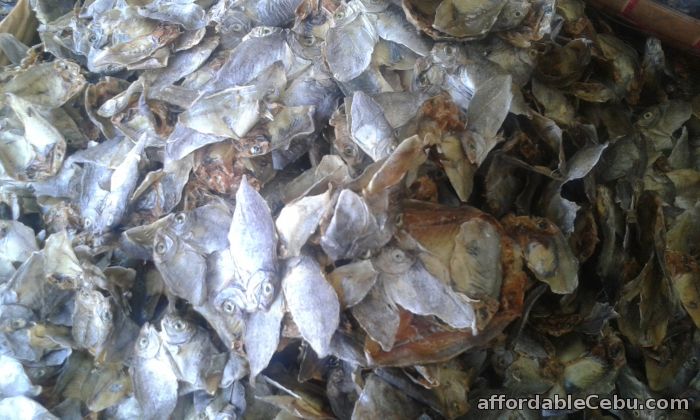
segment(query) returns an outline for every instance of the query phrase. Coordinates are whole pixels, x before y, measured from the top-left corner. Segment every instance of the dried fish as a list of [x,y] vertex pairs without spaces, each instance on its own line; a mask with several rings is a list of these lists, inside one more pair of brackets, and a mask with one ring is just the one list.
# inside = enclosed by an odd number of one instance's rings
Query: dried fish
[[687,410],[482,410],[483,400],[493,397],[585,398],[617,395],[626,398],[695,398],[699,392],[700,322],[700,98],[696,60],[650,36],[641,38],[576,0],[216,0],[62,1],[30,0],[40,42],[29,48],[9,34],[0,35],[0,48],[12,63],[0,68],[0,367],[0,417],[40,418],[414,418],[665,417],[692,418],[692,403]]
[[198,327],[191,322],[173,314],[167,314],[161,322],[161,334],[162,344],[174,363],[175,373],[179,380],[185,381],[197,389],[203,389],[213,395],[220,383],[228,356],[224,353],[220,353],[215,347],[205,330]]
[[289,310],[297,325],[302,336],[320,357],[326,356],[330,351],[330,345],[331,339],[339,323],[340,306],[336,292],[326,280],[317,262],[307,254],[287,260],[286,274],[282,282],[285,296]]
[[135,361],[130,370],[135,396],[141,408],[144,417],[150,419],[167,417],[174,411],[177,401],[177,395],[178,387],[177,378],[171,365],[162,342],[155,328],[149,324],[145,324],[140,331],[135,348]]
[[259,194],[248,184],[248,180],[244,177],[236,195],[236,206],[228,235],[231,255],[240,284],[233,285],[240,290],[240,296],[237,300],[236,304],[247,311],[252,312],[258,309],[267,309],[276,297],[279,287],[279,281],[277,271],[277,236],[268,205]]

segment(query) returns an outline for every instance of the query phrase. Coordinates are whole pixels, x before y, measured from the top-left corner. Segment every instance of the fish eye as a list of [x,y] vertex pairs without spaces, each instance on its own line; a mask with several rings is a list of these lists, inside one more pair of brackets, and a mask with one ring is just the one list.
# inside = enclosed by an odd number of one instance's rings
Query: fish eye
[[514,14],[515,17],[518,18],[522,16],[522,12],[518,10],[519,11],[515,11]]
[[343,154],[346,156],[351,157],[355,155],[355,150],[353,147],[349,146],[345,146],[343,149]]
[[175,220],[177,224],[181,225],[185,222],[186,218],[186,214],[184,213],[179,213],[175,216]]
[[139,347],[143,349],[144,348],[148,345],[148,338],[144,337],[141,337],[138,341],[138,343]]
[[106,310],[100,314],[100,318],[104,321],[111,321],[112,319],[112,315],[110,311]]
[[156,253],[161,255],[165,253],[166,249],[166,246],[164,242],[163,241],[159,241],[156,245],[155,249]]
[[393,251],[391,256],[394,261],[397,262],[401,262],[405,259],[405,255],[403,251],[397,249]]
[[454,48],[452,46],[448,45],[446,45],[444,49],[444,52],[448,55],[453,55],[454,53]]
[[179,331],[181,331],[185,329],[185,324],[183,321],[179,320],[176,320],[174,324],[174,328]]
[[84,224],[85,228],[89,228],[92,224],[92,220],[89,218],[85,218],[84,220]]
[[263,289],[262,289],[264,296],[270,296],[274,293],[274,289],[273,285],[269,282],[265,282],[263,285]]
[[44,368],[40,368],[35,371],[35,377],[41,377],[45,376],[46,372]]
[[262,35],[269,35],[271,32],[272,31],[268,28],[263,28],[261,31]]
[[243,27],[240,23],[236,23],[232,25],[231,24],[231,29],[235,32],[239,32],[243,31]]
[[222,310],[226,313],[230,314],[234,313],[236,309],[236,305],[231,301],[227,300],[223,302],[222,306]]
[[339,20],[343,19],[346,15],[345,16],[345,12],[341,11],[339,11],[335,13],[334,18]]
[[11,321],[11,325],[13,329],[18,329],[23,328],[26,324],[25,320],[21,319],[14,319]]
[[261,153],[262,151],[262,147],[259,145],[253,145],[250,149],[250,153],[253,155],[257,155]]
[[545,220],[541,220],[537,222],[537,226],[538,228],[543,230],[547,229],[549,225],[548,224]]
[[653,113],[651,111],[647,111],[647,112],[643,114],[643,118],[647,120],[651,119],[653,117]]
[[97,40],[97,36],[93,33],[91,33],[88,37],[88,41],[91,43],[93,43]]

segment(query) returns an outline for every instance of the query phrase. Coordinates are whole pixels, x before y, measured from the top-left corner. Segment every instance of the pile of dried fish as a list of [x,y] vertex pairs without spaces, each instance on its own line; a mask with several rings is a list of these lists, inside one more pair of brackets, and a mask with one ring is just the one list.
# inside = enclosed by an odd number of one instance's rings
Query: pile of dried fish
[[32,0],[42,43],[29,48],[8,35],[0,39],[0,47],[13,62],[0,71],[0,418],[183,418],[373,418],[563,418],[569,415],[693,419],[693,407],[687,411],[488,412],[477,409],[477,400],[494,395],[684,397],[700,396],[700,89],[696,61],[663,49],[657,40],[631,37],[577,0],[85,0]]

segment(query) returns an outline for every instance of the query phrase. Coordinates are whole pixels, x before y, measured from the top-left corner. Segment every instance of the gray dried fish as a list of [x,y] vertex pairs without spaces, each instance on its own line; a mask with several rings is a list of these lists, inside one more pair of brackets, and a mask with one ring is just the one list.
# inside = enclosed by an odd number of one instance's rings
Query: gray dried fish
[[272,303],[267,311],[258,311],[251,314],[248,318],[246,323],[245,340],[245,346],[246,352],[250,366],[250,379],[251,383],[255,380],[256,376],[266,368],[272,357],[277,350],[280,339],[280,329],[284,312],[284,301],[281,292]]
[[186,111],[180,115],[179,120],[182,125],[204,134],[234,138],[239,138],[243,136],[253,127],[260,117],[260,106],[258,89],[254,86],[246,86],[229,88],[208,96],[202,96]]
[[399,310],[395,304],[387,296],[383,287],[380,286],[372,288],[362,300],[352,308],[352,312],[353,316],[371,339],[379,343],[384,351],[389,351],[393,348],[400,323],[400,317]]
[[165,349],[174,363],[175,373],[179,380],[189,383],[196,389],[203,389],[213,395],[219,386],[228,357],[226,353],[219,352],[214,345],[206,331],[200,328],[193,323],[173,313],[169,313],[162,319],[160,336]]
[[285,39],[285,35],[280,29],[266,26],[262,26],[253,29],[242,43],[236,47],[227,61],[221,67],[216,76],[216,80],[207,87],[207,92],[219,90],[247,84],[276,62],[280,61],[284,63],[286,68],[290,67],[291,52]]
[[213,202],[197,208],[188,212],[182,212],[178,213],[171,219],[170,226],[172,230],[181,240],[185,241],[203,254],[209,254],[229,248],[229,244],[227,236],[228,228],[231,218],[231,212],[224,202]]
[[464,148],[471,161],[480,165],[485,160],[487,155],[499,141],[496,136],[499,129],[508,114],[513,96],[511,88],[512,80],[510,75],[502,76],[498,75],[491,78],[482,85],[478,86],[467,112],[468,127],[470,135],[463,142]]
[[[466,298],[455,293],[450,287],[434,276],[425,268],[421,262],[412,258],[409,254],[397,247],[385,247],[374,261],[375,268],[381,272],[380,281],[386,292],[387,297],[393,302],[418,315],[434,315],[455,328],[470,328],[476,335],[476,314],[470,301]],[[421,296],[430,296],[430,299],[422,299]]]
[[154,327],[146,322],[140,332],[135,347],[135,356],[133,364],[130,368],[130,373],[133,383],[134,394],[141,408],[144,418],[151,419],[160,419],[169,417],[174,410],[177,402],[177,396],[178,386],[177,379],[159,336]]
[[392,128],[386,120],[381,109],[373,99],[362,91],[356,91],[353,96],[351,108],[351,123],[350,132],[357,145],[375,161],[379,160],[386,157],[390,154],[395,141]]
[[284,293],[288,308],[297,325],[302,336],[311,346],[319,357],[325,357],[330,351],[330,345],[331,339],[339,324],[340,306],[336,292],[331,285],[327,282],[319,265],[311,256],[303,255],[287,260],[286,266],[286,274],[282,282]]
[[66,149],[66,142],[61,133],[45,118],[39,112],[35,106],[18,96],[8,93],[7,98],[12,109],[24,128],[23,137],[33,151],[28,159],[30,164],[21,169],[27,176],[40,179],[55,175],[63,161]]
[[89,349],[92,354],[96,356],[100,355],[107,340],[109,334],[111,334],[113,327],[113,312],[110,300],[98,291],[87,288],[82,288],[78,290],[73,311],[73,323],[71,331],[76,344],[80,347]]
[[302,248],[306,243],[309,238],[316,230],[319,223],[331,204],[331,198],[330,189],[323,194],[301,198],[297,201],[287,204],[280,212],[275,222],[280,242],[280,258],[299,257]]
[[346,82],[356,78],[366,70],[370,63],[373,49],[378,39],[375,29],[367,18],[360,12],[358,2],[352,2],[341,6],[334,12],[333,23],[326,36],[326,46],[325,53],[328,64],[334,78],[342,82]]
[[3,92],[13,94],[39,107],[51,109],[60,107],[81,91],[86,82],[79,65],[69,60],[59,59],[52,62],[39,63],[23,72],[18,73],[10,81],[3,85]]
[[236,204],[228,236],[231,254],[238,278],[243,295],[236,304],[248,312],[253,312],[259,309],[267,309],[273,301],[278,291],[279,283],[277,272],[277,236],[273,220],[268,205],[260,195],[248,182],[244,176],[236,195]]
[[193,0],[156,0],[138,8],[138,13],[145,17],[156,20],[178,24],[187,30],[194,30],[202,28],[207,25],[205,10]]
[[173,295],[188,299],[195,305],[201,305],[207,297],[205,278],[207,267],[205,257],[170,229],[162,228],[155,235],[153,247],[153,259],[168,289]]
[[321,245],[324,251],[331,259],[336,260],[344,258],[351,258],[360,255],[370,249],[381,245],[389,241],[391,233],[385,229],[381,229],[375,217],[364,199],[350,190],[346,189],[340,192],[332,217],[321,238]]
[[120,223],[127,209],[128,201],[135,188],[136,188],[139,176],[139,166],[146,144],[147,136],[144,134],[126,155],[121,163],[115,168],[110,177],[109,185],[109,189],[100,206],[99,212],[97,216],[88,227],[93,231],[97,233],[102,233],[114,227]]
[[337,293],[343,308],[348,308],[354,306],[364,299],[367,294],[374,285],[377,279],[377,273],[369,260],[363,260],[356,262],[347,264],[337,268],[328,274],[328,280],[334,287]]

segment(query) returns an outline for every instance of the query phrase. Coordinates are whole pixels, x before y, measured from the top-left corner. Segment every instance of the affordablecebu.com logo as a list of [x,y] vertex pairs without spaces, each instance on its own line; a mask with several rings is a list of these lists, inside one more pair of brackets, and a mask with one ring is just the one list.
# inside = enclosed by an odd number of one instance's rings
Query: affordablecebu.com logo
[[609,397],[602,397],[598,395],[591,395],[584,398],[574,398],[571,394],[564,397],[555,394],[553,398],[544,398],[538,395],[527,398],[509,398],[502,394],[497,394],[478,400],[477,408],[481,410],[521,410],[525,409],[538,410],[575,410],[592,409],[615,410],[690,410],[690,403],[689,399],[652,399],[644,400],[629,398],[621,398],[616,395]]

